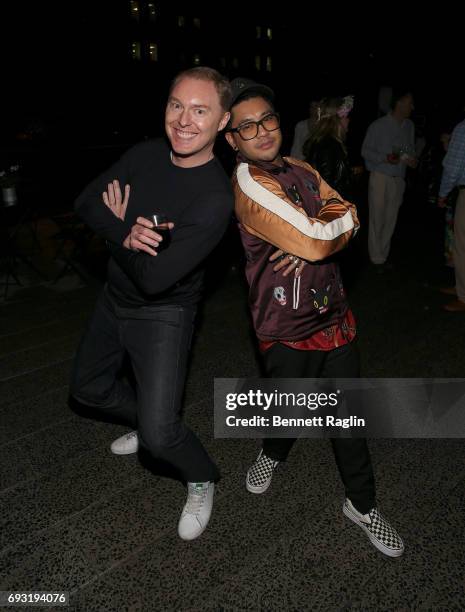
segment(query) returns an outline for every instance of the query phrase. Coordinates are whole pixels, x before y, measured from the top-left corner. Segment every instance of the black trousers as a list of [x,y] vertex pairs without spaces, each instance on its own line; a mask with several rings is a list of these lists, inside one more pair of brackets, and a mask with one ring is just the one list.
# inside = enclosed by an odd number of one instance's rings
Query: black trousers
[[[141,445],[152,457],[161,459],[175,467],[186,482],[201,482],[218,479],[219,473],[200,441],[181,419],[181,410],[195,311],[177,306],[155,306],[128,309],[117,306],[104,289],[81,342],[73,366],[70,392],[72,397],[80,403],[94,408],[111,419],[125,422],[138,430]],[[119,377],[125,355],[130,357],[135,377],[136,385],[135,390]]]
[[[354,378],[360,376],[360,364],[358,350],[355,343],[348,344],[330,351],[304,351],[293,349],[276,342],[263,356],[266,376],[276,378]],[[331,442],[337,465],[345,489],[346,495],[360,512],[367,513],[375,504],[375,484],[372,464],[367,444],[365,439],[334,439]],[[292,438],[269,438],[263,440],[263,449],[265,454],[271,458],[282,461],[286,459],[296,439]]]

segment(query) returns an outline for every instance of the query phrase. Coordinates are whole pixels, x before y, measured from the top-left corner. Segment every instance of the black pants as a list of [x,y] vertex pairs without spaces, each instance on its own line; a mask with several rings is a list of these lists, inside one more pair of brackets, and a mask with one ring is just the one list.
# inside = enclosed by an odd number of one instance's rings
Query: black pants
[[[266,376],[276,378],[354,378],[360,375],[359,355],[355,343],[348,344],[331,351],[304,351],[293,349],[281,344],[277,343],[263,354]],[[367,513],[375,504],[375,487],[373,469],[367,444],[365,439],[335,439],[331,441],[338,469],[346,491],[346,495],[360,512]],[[296,439],[292,438],[268,438],[263,441],[263,449],[265,454],[271,458],[282,461],[286,459]]]
[[[70,393],[81,404],[93,407],[113,420],[123,421],[138,430],[141,445],[155,458],[168,462],[178,470],[186,482],[201,482],[218,479],[219,472],[199,440],[182,422],[180,413],[195,311],[177,306],[158,306],[129,309],[118,307],[104,290],[80,344],[73,367]],[[118,377],[126,353],[131,360],[136,382],[136,390]]]

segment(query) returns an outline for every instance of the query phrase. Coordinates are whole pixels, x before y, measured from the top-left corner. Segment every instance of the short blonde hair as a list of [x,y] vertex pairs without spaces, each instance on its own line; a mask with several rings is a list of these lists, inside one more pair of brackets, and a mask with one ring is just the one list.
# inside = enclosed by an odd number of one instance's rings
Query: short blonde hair
[[177,84],[184,78],[191,78],[204,81],[212,82],[215,87],[219,97],[221,107],[225,112],[228,111],[231,103],[232,95],[231,87],[228,79],[216,70],[212,68],[204,66],[198,66],[180,72],[173,80],[170,86],[169,95],[170,95]]

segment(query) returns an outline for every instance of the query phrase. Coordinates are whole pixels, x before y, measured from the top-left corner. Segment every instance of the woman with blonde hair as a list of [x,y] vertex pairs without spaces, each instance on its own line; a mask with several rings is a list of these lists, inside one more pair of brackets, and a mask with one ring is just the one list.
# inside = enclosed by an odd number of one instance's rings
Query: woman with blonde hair
[[317,170],[325,181],[332,187],[344,198],[350,200],[352,177],[345,142],[350,119],[349,115],[353,107],[354,96],[347,96],[343,98],[325,98],[318,104],[316,120],[309,137],[304,146],[305,160]]

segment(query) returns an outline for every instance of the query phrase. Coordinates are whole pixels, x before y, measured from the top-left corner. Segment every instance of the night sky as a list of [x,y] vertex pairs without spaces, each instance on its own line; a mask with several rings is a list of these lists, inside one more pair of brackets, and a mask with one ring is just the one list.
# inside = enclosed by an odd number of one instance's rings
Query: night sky
[[[441,116],[450,121],[459,120],[465,100],[463,78],[463,57],[461,37],[456,34],[458,15],[451,13],[441,16],[426,13],[423,6],[406,15],[397,7],[374,6],[361,10],[352,5],[343,7],[313,7],[304,15],[301,8],[285,13],[280,5],[240,3],[230,3],[230,15],[223,10],[187,9],[177,2],[173,14],[199,15],[212,40],[202,42],[202,62],[219,68],[217,52],[247,58],[247,37],[257,23],[273,26],[273,40],[269,47],[273,60],[273,72],[258,74],[243,64],[222,70],[231,78],[239,74],[267,82],[275,88],[279,105],[289,129],[305,115],[309,99],[314,95],[355,93],[356,111],[366,125],[377,114],[377,92],[381,85],[405,84],[414,89],[419,123],[432,125],[442,121]],[[103,141],[111,133],[117,132],[132,140],[159,132],[164,100],[170,78],[181,68],[189,65],[189,52],[198,43],[176,28],[161,34],[160,59],[156,68],[131,61],[128,48],[135,29],[129,17],[128,2],[103,0],[99,2],[62,3],[16,2],[2,8],[3,101],[6,111],[2,115],[1,131],[3,143],[30,123],[44,123],[50,135],[90,141]],[[155,2],[160,9],[160,23],[166,23],[171,13],[166,2]],[[188,50],[183,66],[172,58],[177,47]]]

